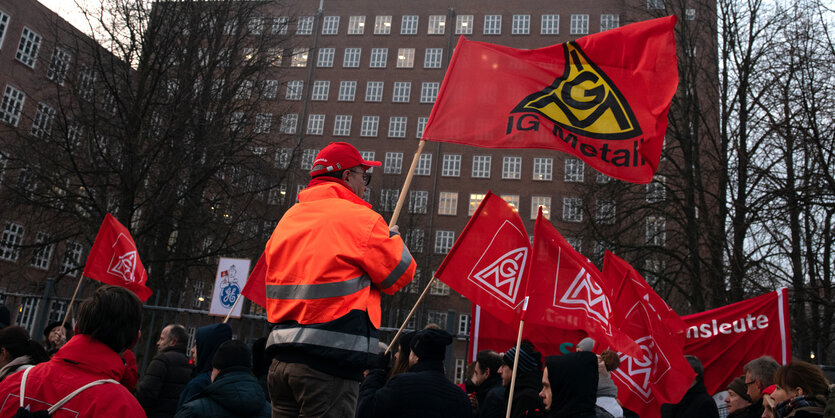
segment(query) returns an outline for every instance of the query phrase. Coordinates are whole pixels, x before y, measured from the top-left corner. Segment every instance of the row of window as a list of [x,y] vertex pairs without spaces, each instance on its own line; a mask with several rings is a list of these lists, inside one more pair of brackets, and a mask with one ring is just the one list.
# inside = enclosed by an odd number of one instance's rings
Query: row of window
[[[411,99],[412,81],[394,81],[392,87],[391,102],[396,103],[409,103]],[[367,81],[364,96],[365,102],[382,102],[385,84],[383,81]],[[331,81],[327,80],[315,80],[311,89],[311,101],[328,101],[330,97]],[[340,81],[337,99],[338,101],[351,102],[355,101],[357,90],[357,81],[353,80]],[[422,82],[420,89],[420,103],[434,103],[439,91],[440,82]],[[301,100],[304,82],[300,80],[291,80],[286,83],[285,100],[292,101]],[[266,99],[276,99],[278,85],[277,80],[266,80],[262,92],[262,97]],[[252,82],[244,82],[237,94],[238,98],[247,99],[251,97]]]
[[[271,63],[276,66],[281,66],[285,52],[290,54],[290,67],[302,68],[308,66],[309,50],[306,46],[285,51],[279,49],[270,51]],[[440,69],[443,58],[443,48],[425,48],[423,64],[423,68],[430,69]],[[389,48],[371,48],[368,64],[369,68],[387,68],[389,56]],[[362,56],[362,47],[346,47],[342,59],[342,68],[359,68]],[[413,68],[415,63],[416,48],[397,48],[396,68]],[[316,67],[329,68],[334,67],[336,48],[330,47],[318,48],[318,54],[316,58]]]
[[[15,55],[15,59],[30,68],[34,69],[35,67],[43,38],[37,33],[24,25]],[[55,46],[47,73],[47,78],[62,85],[68,71],[72,56],[68,50]],[[2,11],[0,11],[0,48],[2,48],[10,21],[10,16]]]
[[[14,262],[18,262],[21,252],[21,248],[24,237],[24,226],[13,222],[6,222],[0,241],[0,260]],[[42,231],[36,234],[35,247],[30,265],[41,270],[48,270],[55,250],[55,243],[51,241],[50,236]],[[75,277],[77,273],[77,268],[80,264],[82,255],[83,248],[81,244],[73,241],[67,241],[64,257],[59,268],[59,273]]]

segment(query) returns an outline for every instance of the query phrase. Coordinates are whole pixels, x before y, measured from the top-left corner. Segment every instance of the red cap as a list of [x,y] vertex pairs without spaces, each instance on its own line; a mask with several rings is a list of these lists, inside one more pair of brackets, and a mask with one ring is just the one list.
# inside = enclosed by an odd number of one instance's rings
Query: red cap
[[370,167],[379,166],[383,164],[378,161],[369,161],[363,160],[358,150],[350,144],[345,142],[332,142],[318,153],[313,163],[313,167],[321,164],[324,168],[310,172],[311,177],[331,172],[343,170],[353,167],[362,165],[366,170]]
[[771,395],[776,389],[776,385],[770,385],[761,392],[764,394],[766,394]]

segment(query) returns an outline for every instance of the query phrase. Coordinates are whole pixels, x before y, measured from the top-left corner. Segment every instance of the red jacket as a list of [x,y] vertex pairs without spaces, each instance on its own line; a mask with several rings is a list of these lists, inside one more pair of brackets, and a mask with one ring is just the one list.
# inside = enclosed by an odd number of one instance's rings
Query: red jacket
[[[29,373],[25,390],[26,400],[25,405],[33,411],[44,410],[78,388],[90,382],[101,379],[111,379],[120,380],[124,373],[125,366],[121,357],[104,344],[93,340],[87,335],[76,335],[57,352],[50,361],[35,366]],[[118,417],[125,418],[146,416],[142,408],[132,394],[122,384],[106,383],[91,387],[80,393],[53,414],[52,417]],[[0,382],[0,418],[10,417],[14,415],[19,407],[20,399],[19,395],[22,372],[18,372]]]

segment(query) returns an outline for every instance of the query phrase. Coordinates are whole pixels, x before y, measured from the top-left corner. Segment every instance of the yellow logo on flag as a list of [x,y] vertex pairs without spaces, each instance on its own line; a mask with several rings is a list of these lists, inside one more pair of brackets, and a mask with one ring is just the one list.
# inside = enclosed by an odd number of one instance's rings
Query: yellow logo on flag
[[541,91],[528,96],[513,109],[513,113],[536,112],[573,133],[594,139],[632,139],[641,134],[641,129],[627,101],[606,74],[589,59],[575,42],[567,42],[565,46],[565,69],[562,76],[558,77],[552,84]]

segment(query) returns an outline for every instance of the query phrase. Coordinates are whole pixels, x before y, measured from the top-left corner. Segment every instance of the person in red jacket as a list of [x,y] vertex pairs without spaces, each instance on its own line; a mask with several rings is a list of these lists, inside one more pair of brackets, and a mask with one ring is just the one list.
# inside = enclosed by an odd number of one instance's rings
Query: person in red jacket
[[354,416],[362,373],[379,359],[378,332],[381,318],[380,291],[392,294],[413,280],[416,265],[396,226],[390,228],[362,197],[370,179],[369,168],[382,165],[377,161],[366,161],[352,145],[340,141],[326,146],[314,159],[309,186],[299,193],[299,202],[288,210],[278,224],[265,248],[267,312],[269,321],[274,324],[267,343],[267,354],[273,358],[268,377],[274,417],[296,417],[300,416],[339,417]]
[[[94,381],[103,380],[107,382],[86,388],[56,410],[51,417],[146,417],[143,409],[128,389],[118,383],[125,371],[125,364],[120,355],[135,344],[139,339],[142,314],[142,303],[131,291],[121,287],[106,285],[97,289],[93,296],[83,302],[79,308],[75,334],[49,361],[28,369],[24,389],[24,401],[22,407],[31,411],[46,410],[76,390]],[[21,382],[24,372],[18,372],[0,382],[0,417],[12,417],[21,405]]]

